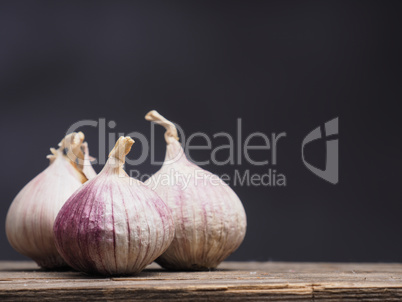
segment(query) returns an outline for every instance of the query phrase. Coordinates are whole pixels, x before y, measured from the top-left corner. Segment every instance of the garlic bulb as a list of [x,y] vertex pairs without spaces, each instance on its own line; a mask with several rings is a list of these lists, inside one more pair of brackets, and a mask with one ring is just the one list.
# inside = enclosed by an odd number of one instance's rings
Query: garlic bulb
[[115,275],[122,275],[138,273],[165,251],[173,239],[174,233],[174,224],[170,209],[166,205],[159,196],[140,181],[130,178],[123,169],[125,158],[134,142],[130,137],[120,137],[110,154],[107,162],[103,169],[97,176],[90,180],[72,195],[60,211],[54,223],[54,230],[57,248],[67,263],[77,270],[90,274]]
[[54,221],[59,210],[66,201],[87,179],[82,172],[76,162],[84,159],[80,150],[82,144],[84,139],[84,134],[80,132],[78,133],[72,133],[66,136],[59,145],[59,149],[51,148],[52,155],[49,155],[50,165],[46,169],[27,184],[18,194],[13,201],[9,209],[6,220],[6,235],[12,247],[20,253],[31,258],[36,261],[38,265],[44,268],[55,268],[67,265],[60,256],[54,244],[53,227]]
[[145,183],[156,191],[172,210],[176,228],[174,240],[165,253],[155,261],[167,269],[186,270],[202,270],[214,268],[239,247],[244,238],[246,230],[246,215],[242,203],[230,187],[215,175],[199,167],[188,161],[178,140],[177,130],[173,123],[167,120],[155,111],[151,111],[145,116],[147,120],[157,122],[166,128],[165,138],[167,145],[165,161],[160,170]]

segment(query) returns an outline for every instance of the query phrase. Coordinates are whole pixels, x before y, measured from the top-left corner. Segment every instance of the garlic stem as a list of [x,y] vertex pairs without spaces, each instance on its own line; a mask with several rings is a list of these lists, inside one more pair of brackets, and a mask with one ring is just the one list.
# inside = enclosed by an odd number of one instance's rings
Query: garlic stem
[[145,119],[149,121],[152,121],[161,125],[166,129],[165,135],[165,139],[168,144],[172,142],[172,138],[176,140],[180,140],[179,139],[176,126],[171,122],[158,113],[156,110],[152,110],[146,114]]
[[77,132],[79,133],[72,133],[68,135],[61,141],[59,145],[61,150],[66,150],[66,154],[65,155],[69,158],[71,162],[74,162],[77,168],[81,171],[83,170],[84,159],[84,154],[82,151],[81,146],[84,141],[85,135],[81,132]]
[[129,137],[125,137],[121,136],[116,143],[109,155],[109,158],[114,158],[119,160],[121,165],[125,164],[125,159],[126,155],[130,152],[131,148],[134,143],[134,140]]
[[91,164],[91,161],[93,161],[96,159],[89,155],[89,151],[88,144],[89,143],[85,142],[81,145],[82,152],[84,153],[84,162],[82,170],[83,173],[88,179],[89,180],[93,178],[97,175],[96,171],[94,170]]
[[78,177],[83,184],[87,179],[83,172],[84,157],[84,153],[82,151],[81,147],[84,141],[85,135],[81,132],[74,132],[65,136],[62,140],[58,145],[59,147],[58,149],[50,148],[51,154],[47,156],[51,165],[58,156],[62,156],[69,161],[71,165],[75,168]]

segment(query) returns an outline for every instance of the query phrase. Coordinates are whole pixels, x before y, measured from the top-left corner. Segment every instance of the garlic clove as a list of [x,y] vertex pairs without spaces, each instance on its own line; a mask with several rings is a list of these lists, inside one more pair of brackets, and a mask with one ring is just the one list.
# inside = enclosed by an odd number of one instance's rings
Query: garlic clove
[[10,206],[6,219],[6,233],[8,240],[13,248],[20,253],[31,258],[37,262],[39,266],[50,269],[60,267],[67,266],[57,251],[54,243],[53,224],[55,218],[59,210],[72,193],[77,189],[87,180],[83,174],[79,169],[77,163],[78,159],[84,160],[78,151],[84,139],[84,135],[81,131],[80,133],[72,133],[66,136],[59,145],[59,149],[51,148],[51,153],[48,157],[50,161],[50,165],[46,169],[27,184],[17,195]]
[[167,249],[174,237],[174,223],[170,210],[158,195],[138,180],[130,178],[123,169],[125,158],[134,142],[130,137],[120,137],[110,154],[107,162],[102,171],[73,194],[60,211],[54,224],[54,231],[57,249],[69,265],[82,272],[89,274],[114,275],[125,275],[138,273]]
[[[232,189],[215,175],[199,167],[188,161],[178,140],[177,130],[173,123],[167,120],[154,110],[146,114],[146,119],[160,124],[166,128],[165,138],[167,145],[165,160],[160,170],[145,183],[150,187],[166,202],[171,209],[175,222],[175,236],[172,243],[163,255],[155,261],[167,269],[182,270],[203,270],[212,269],[216,267],[239,247],[244,238],[246,230],[246,215],[242,203]],[[169,181],[160,181],[163,179],[169,179]]]

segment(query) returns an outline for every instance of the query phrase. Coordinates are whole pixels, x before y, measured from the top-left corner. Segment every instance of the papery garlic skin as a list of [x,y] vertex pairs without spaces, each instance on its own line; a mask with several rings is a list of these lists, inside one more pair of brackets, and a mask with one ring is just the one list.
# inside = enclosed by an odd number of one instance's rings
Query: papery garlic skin
[[82,133],[73,133],[68,136],[72,140],[64,144],[66,139],[63,140],[63,147],[57,150],[52,149],[53,155],[49,156],[51,163],[46,169],[27,184],[17,195],[13,201],[9,209],[6,220],[6,233],[8,240],[13,248],[20,253],[33,259],[40,266],[48,269],[62,267],[67,265],[59,254],[54,244],[53,223],[60,209],[66,201],[82,184],[86,180],[81,171],[77,170],[75,163],[69,158],[63,154],[63,150],[79,148],[84,138]]
[[174,234],[174,223],[170,210],[157,194],[142,183],[129,177],[122,168],[125,156],[129,151],[133,142],[130,138],[121,137],[112,151],[104,168],[96,177],[89,181],[70,198],[59,212],[54,225],[54,231],[58,250],[68,264],[77,270],[90,274],[113,275],[126,275],[138,273],[165,251],[172,241]]
[[167,147],[165,160],[160,170],[145,183],[150,187],[168,204],[172,211],[175,222],[175,236],[172,243],[163,255],[158,258],[156,262],[167,269],[180,270],[206,270],[215,268],[240,246],[245,236],[246,230],[246,215],[241,201],[230,187],[215,175],[203,169],[188,161],[179,142],[175,126],[155,111],[147,114],[146,119],[162,124],[167,130],[165,136]]

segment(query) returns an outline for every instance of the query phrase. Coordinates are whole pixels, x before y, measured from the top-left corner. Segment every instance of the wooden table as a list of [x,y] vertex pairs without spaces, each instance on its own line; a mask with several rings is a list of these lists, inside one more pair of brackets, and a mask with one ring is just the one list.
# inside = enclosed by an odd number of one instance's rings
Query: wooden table
[[402,301],[402,264],[356,264],[310,263],[252,262],[223,262],[216,271],[202,272],[170,272],[162,269],[154,263],[138,276],[128,277],[104,278],[89,277],[75,271],[53,272],[40,270],[34,262],[0,262],[0,301],[29,301],[33,300],[50,301],[79,301],[83,300],[110,301],[119,301],[123,300],[138,301],[146,300],[151,301],[184,301],[197,300],[220,301],[227,299],[246,301],[266,300],[271,301],[323,301],[334,300],[354,301],[361,299],[368,301]]

